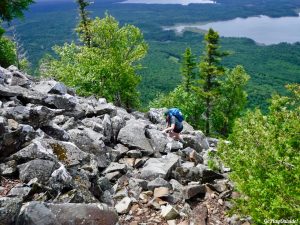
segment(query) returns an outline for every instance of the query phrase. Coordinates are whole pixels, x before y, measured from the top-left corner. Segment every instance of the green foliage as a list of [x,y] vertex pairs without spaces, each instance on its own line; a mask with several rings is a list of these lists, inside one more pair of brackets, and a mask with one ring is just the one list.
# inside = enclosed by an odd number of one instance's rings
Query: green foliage
[[16,60],[16,56],[15,47],[14,43],[9,39],[5,37],[1,36],[3,37],[0,37],[0,66],[6,68],[10,66],[11,65],[15,64]]
[[[219,4],[191,4],[187,6],[173,5],[129,4],[116,4],[117,0],[95,1],[89,8],[91,12],[91,17],[104,15],[105,11],[109,11],[122,24],[130,23],[138,27],[143,31],[145,39],[149,45],[149,52],[142,62],[144,68],[138,72],[142,77],[139,89],[143,106],[148,105],[149,101],[154,99],[158,93],[167,93],[171,91],[181,82],[180,67],[181,55],[189,45],[198,57],[204,49],[199,44],[204,35],[198,33],[186,32],[182,35],[177,35],[172,31],[165,31],[160,28],[164,26],[169,26],[180,23],[188,23],[229,20],[238,17],[244,18],[259,15],[266,15],[272,17],[299,16],[295,9],[300,8],[300,1],[290,0],[278,0],[275,5],[273,0],[219,0]],[[249,39],[243,38],[220,38],[222,49],[235,53],[223,59],[222,65],[231,69],[237,65],[243,65],[246,71],[251,74],[251,78],[246,87],[248,95],[247,108],[254,108],[258,106],[267,112],[268,104],[265,100],[270,98],[275,91],[286,95],[284,85],[289,83],[300,82],[299,72],[300,68],[300,43],[291,44],[285,43],[270,46],[260,45]],[[65,41],[70,42],[76,38],[75,32],[71,32],[78,22],[75,1],[59,1],[55,4],[48,1],[37,1],[26,16],[26,21],[17,22],[17,30],[20,35],[28,53],[29,60],[35,69],[46,52],[52,54],[52,45],[63,45]]]
[[288,89],[292,92],[290,96],[283,97],[278,95],[272,96],[270,110],[267,115],[263,115],[260,110],[250,111],[242,118],[237,121],[233,129],[233,133],[230,137],[230,144],[221,143],[219,147],[220,156],[225,163],[232,169],[231,178],[235,183],[237,191],[241,193],[242,197],[236,201],[236,209],[242,215],[250,215],[254,220],[256,224],[265,224],[264,219],[272,219],[276,220],[285,219],[299,219],[300,213],[300,200],[299,196],[300,190],[300,157],[299,153],[300,145],[300,85],[289,85]]
[[53,76],[59,80],[77,89],[78,93],[84,95],[89,95],[93,94],[104,97],[113,102],[118,106],[131,107],[137,107],[139,104],[139,94],[136,88],[140,81],[140,77],[135,72],[142,67],[137,63],[147,53],[147,45],[144,40],[141,31],[137,28],[131,25],[127,25],[120,27],[118,22],[111,16],[107,15],[102,19],[97,18],[91,22],[90,29],[92,35],[91,40],[92,46],[78,46],[74,43],[66,44],[62,47],[56,46],[54,50],[58,58],[45,59],[41,66],[41,74],[47,76]]
[[214,127],[214,130],[218,131],[221,135],[226,136],[231,132],[235,119],[241,116],[241,112],[243,111],[247,101],[247,94],[245,90],[245,87],[250,77],[246,72],[242,66],[237,66],[231,70],[227,70],[225,74],[225,79],[220,81],[220,95],[216,100],[215,109],[212,116],[212,123]]
[[23,11],[28,9],[28,6],[35,2],[32,0],[1,0],[0,3],[0,19],[2,19],[4,21],[10,21],[17,17],[22,17],[23,15]]
[[210,135],[211,125],[211,114],[214,109],[216,103],[214,102],[218,99],[219,93],[220,79],[225,73],[225,68],[220,64],[222,57],[226,56],[226,53],[221,52],[219,49],[220,48],[219,41],[219,34],[212,29],[210,29],[207,33],[204,38],[205,42],[205,50],[202,59],[200,63],[200,77],[197,81],[198,85],[194,88],[197,93],[204,103],[205,107],[205,131],[206,135]]

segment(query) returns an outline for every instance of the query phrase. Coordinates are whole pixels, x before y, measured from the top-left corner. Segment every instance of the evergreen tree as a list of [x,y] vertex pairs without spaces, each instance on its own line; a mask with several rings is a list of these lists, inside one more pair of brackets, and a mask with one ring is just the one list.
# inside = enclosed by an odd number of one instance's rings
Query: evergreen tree
[[17,17],[22,17],[23,15],[23,11],[28,9],[29,5],[35,2],[33,1],[35,0],[1,0],[0,3],[0,19],[4,21],[10,22],[12,20]]
[[88,12],[86,8],[91,4],[88,0],[76,0],[77,3],[79,8],[80,21],[76,30],[78,32],[79,36],[82,41],[86,46],[91,47],[91,33],[90,28],[91,20],[89,16],[90,13]]
[[183,77],[182,85],[184,86],[186,92],[189,93],[191,92],[191,88],[195,79],[196,75],[195,68],[196,70],[196,66],[195,57],[192,53],[191,48],[186,48],[186,49],[183,55],[183,60],[181,68],[181,73]]
[[228,54],[219,50],[220,47],[219,42],[219,34],[212,29],[209,29],[208,33],[205,35],[204,39],[206,44],[205,51],[199,66],[200,68],[200,77],[198,81],[198,85],[195,89],[199,95],[200,99],[204,101],[205,109],[204,115],[205,121],[205,131],[206,135],[210,134],[211,122],[211,116],[215,102],[219,93],[220,80],[225,73],[224,67],[220,63],[222,58]]

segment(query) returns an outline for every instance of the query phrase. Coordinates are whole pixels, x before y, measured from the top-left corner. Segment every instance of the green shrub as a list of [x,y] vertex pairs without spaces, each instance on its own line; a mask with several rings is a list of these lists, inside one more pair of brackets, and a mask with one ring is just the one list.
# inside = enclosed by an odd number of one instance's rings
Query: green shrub
[[13,42],[7,38],[3,36],[1,37],[0,38],[0,66],[6,68],[16,63],[16,57],[15,46]]
[[292,93],[289,97],[275,96],[271,99],[271,104],[268,115],[263,115],[260,110],[249,112],[235,123],[233,133],[230,137],[231,144],[222,143],[219,147],[219,154],[223,161],[232,169],[231,178],[235,183],[237,191],[241,193],[243,197],[236,200],[236,209],[242,215],[250,215],[254,220],[256,224],[265,224],[264,220],[271,219],[279,220],[282,219],[300,219],[300,181],[299,183],[300,172],[300,85],[289,85],[288,88]]

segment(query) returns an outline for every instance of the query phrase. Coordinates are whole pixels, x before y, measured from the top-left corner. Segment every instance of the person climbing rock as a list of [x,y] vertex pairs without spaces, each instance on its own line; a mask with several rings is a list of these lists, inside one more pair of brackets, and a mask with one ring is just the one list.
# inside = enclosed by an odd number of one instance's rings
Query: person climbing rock
[[178,141],[178,140],[183,141],[180,135],[180,133],[183,129],[183,125],[182,122],[184,119],[184,118],[180,110],[176,108],[170,108],[172,109],[168,109],[164,114],[166,119],[167,125],[166,129],[163,130],[163,133],[168,133],[171,138]]

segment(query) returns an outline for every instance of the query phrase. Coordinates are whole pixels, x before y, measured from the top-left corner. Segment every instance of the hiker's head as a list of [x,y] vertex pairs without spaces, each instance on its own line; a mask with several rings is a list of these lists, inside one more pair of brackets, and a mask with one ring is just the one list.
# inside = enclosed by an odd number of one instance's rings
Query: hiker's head
[[166,110],[164,113],[165,119],[168,120],[170,115],[170,110]]

